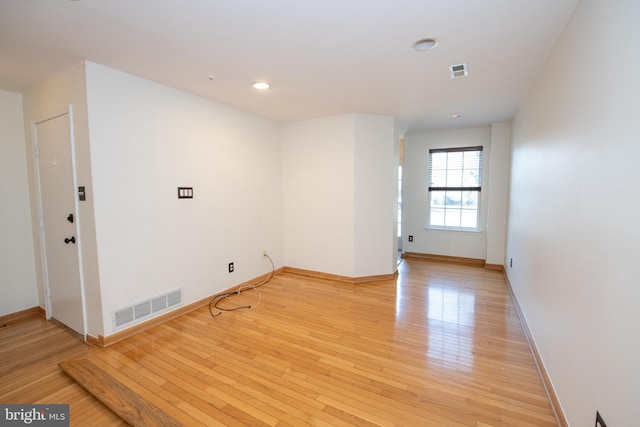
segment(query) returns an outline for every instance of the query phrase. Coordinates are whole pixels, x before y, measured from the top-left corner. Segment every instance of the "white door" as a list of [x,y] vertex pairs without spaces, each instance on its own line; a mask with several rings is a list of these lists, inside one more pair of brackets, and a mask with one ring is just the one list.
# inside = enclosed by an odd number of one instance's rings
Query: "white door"
[[47,311],[47,318],[53,318],[85,337],[83,294],[81,285],[76,211],[75,200],[74,165],[72,159],[72,145],[70,127],[70,113],[66,113],[36,124],[36,146],[41,206],[41,216],[40,222],[44,251],[44,266],[46,294],[48,298]]

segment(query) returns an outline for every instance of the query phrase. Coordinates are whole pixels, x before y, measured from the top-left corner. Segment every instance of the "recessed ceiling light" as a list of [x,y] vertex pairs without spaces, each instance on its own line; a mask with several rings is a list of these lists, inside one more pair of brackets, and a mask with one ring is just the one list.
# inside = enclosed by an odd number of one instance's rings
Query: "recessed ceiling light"
[[265,82],[259,81],[261,82],[254,82],[252,85],[253,88],[260,90],[265,90],[270,88],[270,84]]
[[450,114],[448,117],[452,119],[456,119],[461,117],[461,114],[457,114],[458,113],[454,114]]
[[430,50],[434,48],[438,45],[439,41],[437,39],[433,38],[426,38],[416,41],[413,45],[414,49],[418,51],[425,51]]

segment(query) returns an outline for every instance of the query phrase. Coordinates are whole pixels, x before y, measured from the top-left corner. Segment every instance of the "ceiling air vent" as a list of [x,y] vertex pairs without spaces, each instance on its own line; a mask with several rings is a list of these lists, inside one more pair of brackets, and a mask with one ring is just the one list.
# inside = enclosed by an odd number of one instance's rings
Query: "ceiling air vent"
[[468,76],[468,70],[466,62],[461,64],[452,65],[449,67],[451,79],[459,78]]

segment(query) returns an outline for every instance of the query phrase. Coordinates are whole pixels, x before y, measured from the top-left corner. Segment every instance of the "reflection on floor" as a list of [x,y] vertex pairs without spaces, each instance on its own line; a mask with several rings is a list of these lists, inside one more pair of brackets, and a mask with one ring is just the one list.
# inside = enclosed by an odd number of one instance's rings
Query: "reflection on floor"
[[[235,311],[213,319],[206,308],[200,309],[90,355],[91,365],[164,412],[168,418],[184,425],[389,425],[444,426],[556,426],[556,422],[501,272],[407,258],[399,265],[399,280],[356,285],[281,274],[261,290],[261,304],[250,311]],[[239,305],[251,303],[252,294],[248,293],[232,303]]]

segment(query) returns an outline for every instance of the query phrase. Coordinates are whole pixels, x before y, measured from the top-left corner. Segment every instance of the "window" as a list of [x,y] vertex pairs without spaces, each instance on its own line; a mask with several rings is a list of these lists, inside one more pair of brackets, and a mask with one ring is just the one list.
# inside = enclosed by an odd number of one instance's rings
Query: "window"
[[398,202],[397,206],[398,214],[398,220],[397,237],[401,238],[402,234],[401,230],[402,222],[402,167],[400,164],[399,168],[398,181]]
[[433,149],[429,151],[429,212],[428,227],[433,228],[438,228],[458,230],[479,230],[479,208],[482,174],[483,147],[474,147],[455,148],[445,149]]

